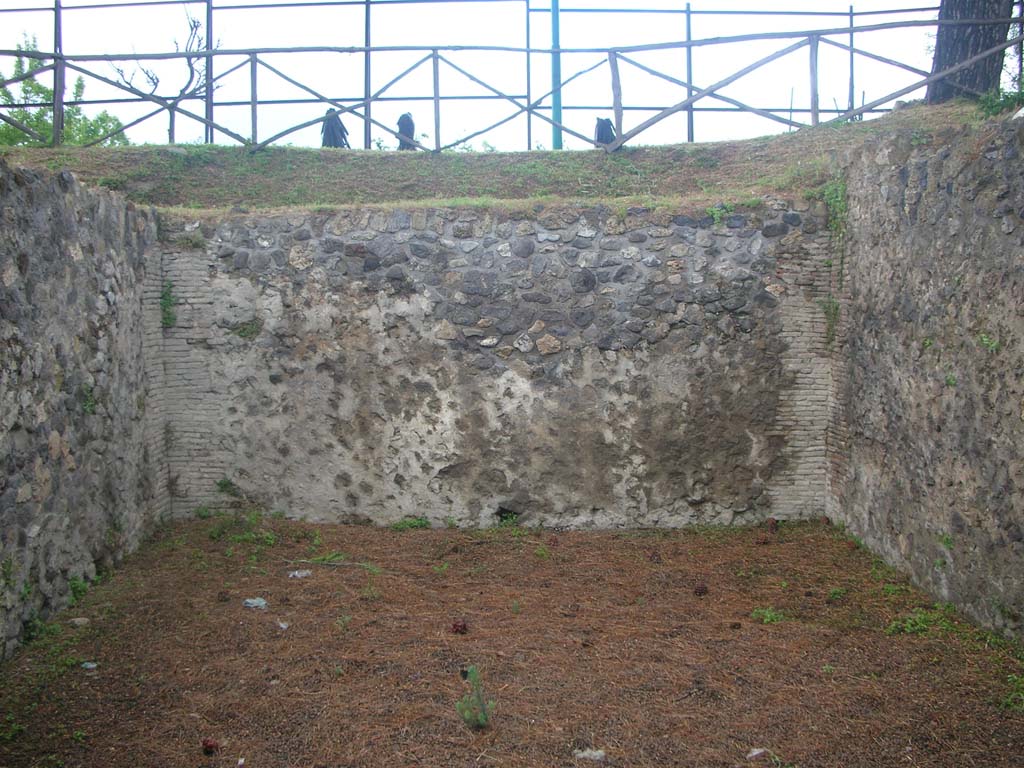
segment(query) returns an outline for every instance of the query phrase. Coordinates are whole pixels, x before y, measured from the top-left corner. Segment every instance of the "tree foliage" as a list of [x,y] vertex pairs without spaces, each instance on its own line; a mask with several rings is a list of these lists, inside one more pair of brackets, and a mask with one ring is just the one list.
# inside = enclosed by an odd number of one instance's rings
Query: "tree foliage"
[[[51,143],[53,134],[53,89],[42,84],[32,76],[15,85],[20,90],[17,97],[6,87],[0,88],[0,107],[4,107],[4,114],[24,125],[43,138],[45,143]],[[63,141],[68,144],[87,144],[122,128],[122,122],[104,110],[92,118],[86,116],[80,106],[71,104],[64,107],[64,128]],[[0,124],[0,144],[5,146],[38,144],[38,140],[6,122]],[[44,67],[41,59],[20,55],[15,58],[13,78],[30,75]],[[116,133],[101,143],[105,146],[122,146],[130,143],[124,133]],[[81,101],[84,95],[85,83],[81,75],[74,83],[71,102]],[[37,39],[27,37],[16,48],[21,53],[38,51]],[[16,104],[47,104],[52,106],[29,107],[25,106],[11,107]],[[7,80],[4,75],[0,72],[0,80]]]

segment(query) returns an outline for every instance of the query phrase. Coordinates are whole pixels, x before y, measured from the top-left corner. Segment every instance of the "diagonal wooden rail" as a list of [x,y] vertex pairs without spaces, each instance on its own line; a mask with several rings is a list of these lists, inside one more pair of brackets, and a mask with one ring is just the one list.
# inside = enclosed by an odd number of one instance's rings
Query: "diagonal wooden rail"
[[[810,125],[817,125],[823,111],[840,120],[855,119],[933,82],[948,77],[985,58],[1022,43],[1020,35],[940,73],[932,73],[852,44],[856,34],[948,24],[952,25],[1021,23],[1020,18],[996,20],[903,21],[810,30],[747,34],[607,49],[594,48],[552,49],[499,46],[458,46],[308,47],[193,51],[189,52],[75,56],[34,51],[0,51],[4,55],[34,58],[42,63],[36,70],[0,82],[0,89],[50,71],[62,83],[67,69],[129,94],[136,101],[153,103],[156,108],[120,129],[130,128],[163,113],[179,114],[256,151],[298,131],[324,121],[324,115],[297,123],[258,141],[258,108],[265,103],[320,104],[350,115],[396,138],[398,131],[371,117],[371,106],[379,100],[402,100],[388,95],[392,88],[430,62],[432,75],[432,92],[423,98],[433,102],[433,148],[412,140],[417,150],[437,152],[447,150],[493,130],[524,114],[538,119],[571,136],[612,152],[675,114],[710,108],[695,105],[709,99],[791,128],[807,125],[780,109],[759,107],[719,92],[769,64],[806,48],[810,51],[811,108],[796,111],[810,114]],[[375,91],[357,99],[332,97],[265,61],[268,54],[311,54],[348,54],[383,55],[419,53],[418,59]],[[922,78],[854,109],[851,84],[850,109],[822,110],[818,104],[818,52],[821,44],[849,53],[851,61],[858,56]],[[552,85],[542,97],[520,96],[506,93],[488,82],[488,78],[452,60],[460,52],[501,54],[530,57],[596,53],[603,59]],[[697,86],[691,71],[684,79],[641,62],[637,57],[647,53],[772,40],[792,40],[790,44],[741,68],[709,86]],[[95,70],[96,63],[205,59],[210,72],[214,61],[238,56],[242,61],[226,68],[201,92],[197,89],[170,97],[145,92],[125,82],[119,82]],[[600,145],[565,122],[549,104],[573,81],[608,64],[611,84],[610,106],[618,137],[610,144]],[[508,115],[446,143],[441,142],[442,106],[460,99],[506,100],[514,109]],[[250,137],[215,119],[210,97],[215,84],[232,74],[247,69],[249,73]],[[626,107],[620,70],[621,63],[659,81],[687,89],[687,98],[669,107]],[[303,99],[259,101],[257,71],[265,71],[302,91]],[[50,104],[0,104],[0,120],[42,144],[48,139],[4,109],[78,106],[57,97]],[[487,93],[482,96],[442,94],[439,81],[442,66],[460,74]],[[627,109],[650,109],[656,113],[632,127],[625,126]],[[202,115],[183,106],[190,101],[204,101],[208,107]],[[829,38],[849,36],[849,44]],[[91,143],[103,143],[113,132]],[[124,99],[91,103],[122,103]]]

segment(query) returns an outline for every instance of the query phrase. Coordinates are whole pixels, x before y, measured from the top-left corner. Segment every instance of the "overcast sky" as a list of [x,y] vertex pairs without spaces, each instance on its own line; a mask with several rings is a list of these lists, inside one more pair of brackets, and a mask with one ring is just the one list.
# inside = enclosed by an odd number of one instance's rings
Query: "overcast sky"
[[[526,1],[505,0],[497,2],[381,2],[372,9],[372,44],[376,46],[478,45],[524,47],[527,42]],[[63,45],[66,56],[173,51],[187,37],[187,11],[205,20],[205,4],[83,9],[98,0],[64,0]],[[364,8],[357,6],[216,10],[213,37],[221,49],[316,46],[363,46]],[[577,13],[572,9],[625,7],[677,12],[686,6],[683,0],[561,0],[561,47],[571,49],[677,42],[685,39],[685,16],[677,13]],[[846,15],[851,3],[813,0],[691,0],[693,11],[780,10],[804,12],[804,16],[694,15],[693,39],[769,31],[804,30],[846,26]],[[721,93],[761,108],[806,108],[809,104],[809,59],[806,47],[723,89]],[[269,54],[263,59],[292,78],[332,98],[353,102],[363,95],[363,58],[361,54]],[[432,71],[428,62],[390,89],[385,95],[407,99],[374,105],[373,117],[392,127],[402,112],[412,112],[422,143],[433,146]],[[563,122],[585,135],[592,135],[596,116],[611,116],[611,79],[607,63],[565,88]],[[692,82],[704,87],[791,43],[788,39],[695,48]],[[624,104],[630,108],[623,119],[626,130],[687,96],[684,89],[624,64],[621,71]],[[443,55],[503,93],[526,97],[526,54],[463,51]],[[53,0],[3,0],[3,5],[42,10],[0,13],[0,49],[13,49],[24,34],[37,37],[42,51],[53,46]],[[930,32],[917,29],[858,34],[855,45],[925,70],[930,69]],[[476,101],[442,104],[441,139],[444,145],[515,112],[509,101]],[[699,113],[696,118],[696,141],[742,138],[786,131],[786,127],[754,115]],[[856,102],[874,99],[915,81],[915,75],[858,56],[855,71]],[[847,106],[850,60],[846,52],[823,45],[820,52],[820,97],[822,109]],[[323,114],[323,104],[261,105],[258,117],[258,139]],[[472,141],[474,148],[527,149],[526,117],[522,116]],[[425,54],[405,51],[375,53],[371,69],[372,88],[379,89]],[[686,140],[685,116],[676,114],[634,140],[632,145],[673,143]],[[685,81],[685,53],[675,50],[635,54],[637,62]],[[262,67],[257,74],[260,100],[304,98],[308,95]],[[549,0],[531,0],[530,43],[538,49],[551,46]],[[249,64],[218,83],[217,101],[249,101]],[[442,64],[439,83],[442,95],[486,95],[490,92]],[[127,131],[133,143],[165,143],[168,137],[165,113]],[[551,89],[550,56],[533,54],[529,84],[534,100]],[[246,137],[251,133],[249,106],[218,106],[215,119]],[[181,62],[153,65],[160,77],[159,95],[174,95],[187,76]],[[933,3],[908,0],[855,0],[857,12],[929,7]],[[601,54],[565,53],[562,57],[563,79],[603,59]],[[857,26],[900,20],[934,19],[934,11],[858,17]],[[179,117],[175,139],[180,142],[202,141],[202,125]],[[87,77],[85,99],[119,98],[126,94]],[[309,127],[286,137],[281,143],[318,147],[319,127]],[[534,118],[530,147],[551,148],[551,127]],[[106,106],[126,123],[152,110],[136,103]],[[353,116],[344,117],[355,147],[362,145],[363,121]],[[246,60],[239,56],[221,56],[215,66],[219,73]],[[109,63],[91,62],[85,68],[107,77],[115,77]],[[376,127],[372,137],[388,149],[398,142]],[[14,62],[0,55],[0,71],[10,77]],[[263,3],[268,0],[217,0],[218,5]],[[583,142],[567,135],[565,148],[586,148]],[[234,143],[227,136],[216,134],[217,143]],[[193,101],[190,108],[201,115],[202,105]],[[725,106],[718,102],[703,101],[701,106]]]

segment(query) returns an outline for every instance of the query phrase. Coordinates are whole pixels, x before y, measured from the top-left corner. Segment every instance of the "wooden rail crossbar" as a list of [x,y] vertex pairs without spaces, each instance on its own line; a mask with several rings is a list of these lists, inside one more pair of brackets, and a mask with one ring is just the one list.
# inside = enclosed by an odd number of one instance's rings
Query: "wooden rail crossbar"
[[[195,51],[71,56],[58,50],[52,52],[0,50],[0,63],[6,57],[25,57],[40,62],[35,70],[0,81],[3,89],[46,73],[53,73],[55,97],[50,103],[0,104],[0,120],[37,142],[46,143],[48,139],[6,110],[51,108],[55,113],[53,143],[59,143],[64,108],[89,104],[152,103],[156,108],[90,144],[104,143],[117,133],[167,113],[172,144],[175,115],[181,115],[204,126],[208,142],[216,132],[256,152],[300,130],[322,123],[325,115],[298,122],[264,139],[259,138],[260,107],[277,103],[318,104],[365,121],[366,148],[370,143],[370,125],[396,138],[399,132],[370,116],[374,102],[404,98],[384,95],[429,63],[432,83],[430,94],[412,98],[431,101],[434,134],[431,148],[409,136],[417,150],[439,152],[463,144],[527,114],[527,142],[531,135],[530,120],[536,118],[577,139],[612,152],[675,114],[687,112],[691,140],[693,111],[713,110],[697,104],[709,99],[794,129],[807,125],[780,109],[760,107],[719,92],[771,63],[807,48],[810,106],[794,112],[809,115],[809,125],[818,125],[824,113],[839,121],[855,119],[1011,47],[1024,45],[1024,35],[1019,35],[940,72],[933,73],[856,45],[855,37],[875,32],[947,25],[1013,24],[1024,30],[1024,20],[906,20],[854,26],[852,9],[849,26],[809,30],[744,34],[612,48],[546,48],[498,46],[392,46],[207,49]],[[461,52],[523,57],[527,73],[531,72],[531,57],[600,54],[600,60],[553,84],[539,99],[532,96],[528,74],[524,96],[506,93],[453,59]],[[268,55],[290,56],[299,54],[366,55],[366,92],[359,98],[333,98],[265,60]],[[563,92],[567,85],[607,64],[610,77],[610,103],[617,137],[608,145],[599,145],[560,118]],[[215,63],[240,58],[213,78],[175,96],[160,96],[96,71],[95,64],[188,60],[191,67],[200,61],[211,74]],[[703,88],[695,83],[690,54],[695,49],[775,40],[794,41]],[[511,105],[511,113],[446,143],[442,141],[442,108],[449,102],[471,99],[488,99]],[[921,78],[855,108],[853,100],[853,66],[857,56]],[[820,109],[818,56],[822,45],[850,54],[849,108]],[[685,89],[686,98],[670,106],[654,108],[626,105],[621,70],[623,64],[658,81]],[[63,100],[63,84],[68,71],[96,80],[132,98],[84,102]],[[370,92],[369,57],[411,53],[422,54],[382,86]],[[248,71],[248,102],[215,102],[212,91],[231,74]],[[678,50],[686,53],[686,73],[683,78],[637,60],[641,54]],[[266,87],[266,78],[258,79],[260,70],[301,91],[306,97],[285,101],[259,99],[259,90]],[[249,104],[249,137],[215,119],[217,106]],[[441,94],[441,69],[457,73],[485,91],[486,95]],[[631,127],[625,125],[626,110],[651,109],[656,113]],[[183,105],[196,100],[204,103],[203,115]],[[687,23],[694,12],[686,4]],[[585,108],[564,104],[566,110]],[[158,0],[172,4],[181,0]]]

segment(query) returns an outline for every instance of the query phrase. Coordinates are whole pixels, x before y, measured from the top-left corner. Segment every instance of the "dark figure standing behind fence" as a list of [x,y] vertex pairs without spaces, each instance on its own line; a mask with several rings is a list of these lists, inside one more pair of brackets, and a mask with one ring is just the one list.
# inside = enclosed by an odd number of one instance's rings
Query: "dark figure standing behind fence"
[[614,127],[611,120],[606,118],[597,118],[594,140],[597,145],[607,145],[615,141],[616,135]]
[[398,150],[413,150],[416,148],[413,142],[415,131],[414,121],[410,113],[405,113],[398,119],[399,143]]
[[322,147],[345,148],[351,148],[347,138],[348,133],[335,109],[328,109],[322,127]]

